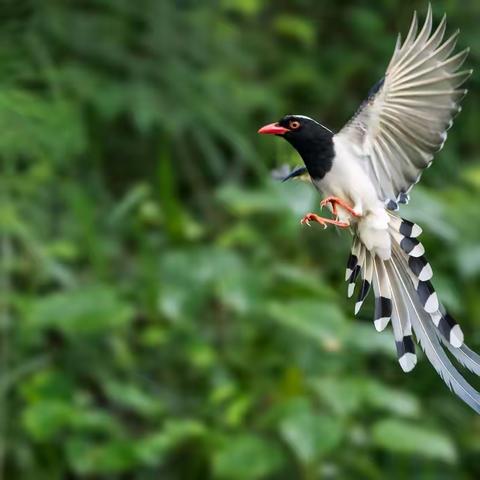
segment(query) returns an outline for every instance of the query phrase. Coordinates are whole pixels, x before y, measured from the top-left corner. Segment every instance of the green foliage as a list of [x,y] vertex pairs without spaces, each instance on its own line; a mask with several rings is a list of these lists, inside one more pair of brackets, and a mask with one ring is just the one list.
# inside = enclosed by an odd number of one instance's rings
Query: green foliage
[[311,465],[322,456],[326,455],[340,445],[343,429],[339,419],[315,412],[303,403],[293,405],[280,423],[280,435],[293,451],[301,464]]
[[[480,420],[451,394],[425,360],[408,376],[402,373],[395,359],[393,336],[388,331],[378,335],[371,323],[371,305],[356,319],[344,293],[343,270],[351,238],[331,230],[301,228],[297,221],[307,210],[318,209],[318,195],[300,181],[281,184],[270,179],[269,168],[285,163],[298,164],[298,158],[286,144],[256,136],[257,127],[288,112],[308,113],[337,129],[348,119],[387,64],[398,30],[405,31],[413,8],[425,10],[423,3],[391,1],[363,2],[243,0],[202,1],[111,0],[19,2],[3,1],[0,35],[0,292],[0,477],[9,479],[118,478],[158,479],[288,479],[479,478]],[[414,191],[412,203],[401,213],[424,226],[424,240],[442,298],[462,323],[472,348],[480,345],[479,255],[480,187],[478,120],[479,82],[475,75],[469,82],[470,92],[442,153]],[[461,26],[460,46],[472,45],[471,66],[480,60],[477,4],[440,1],[434,5],[436,20],[446,8],[451,30]]]
[[410,423],[405,423],[398,420],[383,420],[374,425],[372,434],[374,442],[378,445],[389,450],[402,454],[408,453],[409,454],[435,458],[441,461],[448,462],[454,462],[457,457],[455,449],[449,438],[444,435],[437,432],[427,430]]
[[213,459],[213,471],[215,476],[219,478],[238,479],[256,479],[263,478],[267,475],[277,472],[283,463],[283,454],[279,448],[257,436],[249,434],[244,434],[237,437],[232,436],[225,440],[225,444],[216,454]]

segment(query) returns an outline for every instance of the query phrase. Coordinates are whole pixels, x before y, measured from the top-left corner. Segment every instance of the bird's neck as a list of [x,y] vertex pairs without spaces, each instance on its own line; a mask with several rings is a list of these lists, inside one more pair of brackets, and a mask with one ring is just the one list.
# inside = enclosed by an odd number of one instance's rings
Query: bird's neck
[[307,142],[300,142],[296,145],[293,141],[292,144],[301,156],[312,179],[317,180],[322,179],[332,167],[334,155],[333,135],[329,132],[326,134],[312,138]]

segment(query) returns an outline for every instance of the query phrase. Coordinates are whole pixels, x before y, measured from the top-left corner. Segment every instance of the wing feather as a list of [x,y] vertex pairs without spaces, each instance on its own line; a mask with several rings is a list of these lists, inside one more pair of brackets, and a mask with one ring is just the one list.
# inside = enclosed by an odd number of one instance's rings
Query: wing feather
[[429,166],[435,153],[442,148],[455,115],[460,111],[459,103],[468,91],[461,87],[471,74],[471,70],[459,71],[468,54],[469,48],[453,54],[458,36],[458,30],[445,40],[446,20],[445,14],[432,34],[432,10],[429,6],[424,24],[419,32],[416,12],[403,45],[399,36],[385,75],[352,119],[337,135],[338,139],[354,144],[361,161],[376,187],[378,196],[387,204],[395,206],[419,179],[422,171]]

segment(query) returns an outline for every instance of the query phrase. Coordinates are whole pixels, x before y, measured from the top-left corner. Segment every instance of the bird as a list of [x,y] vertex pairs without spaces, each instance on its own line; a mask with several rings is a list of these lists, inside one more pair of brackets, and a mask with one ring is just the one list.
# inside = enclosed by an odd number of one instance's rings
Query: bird
[[348,259],[345,278],[348,283],[348,297],[352,296],[358,283],[359,291],[355,306],[355,315],[359,312],[369,292],[374,291],[374,327],[381,332],[391,323],[399,365],[404,372],[411,372],[417,363],[416,344],[420,345],[429,361],[448,387],[476,412],[480,414],[480,394],[465,379],[453,363],[447,352],[463,367],[480,376],[480,356],[465,344],[462,328],[442,304],[432,284],[433,270],[426,258],[424,246],[419,239],[422,227],[398,215],[399,206],[409,201],[412,188],[419,182],[423,171],[431,165],[435,154],[442,149],[455,116],[461,111],[460,103],[468,91],[462,86],[472,73],[472,69],[461,69],[470,49],[455,52],[459,29],[446,38],[446,14],[433,29],[432,8],[429,4],[424,24],[419,27],[416,11],[404,41],[399,33],[386,73],[368,92],[367,97],[347,124],[336,133],[312,118],[302,115],[288,115],[259,129],[258,133],[283,137],[299,153],[304,165],[288,173],[282,180],[306,176],[324,198],[319,205],[329,209],[335,218],[322,217],[314,213],[308,213],[300,220],[304,226],[316,221],[325,228],[330,225],[349,230],[353,236],[352,249]]

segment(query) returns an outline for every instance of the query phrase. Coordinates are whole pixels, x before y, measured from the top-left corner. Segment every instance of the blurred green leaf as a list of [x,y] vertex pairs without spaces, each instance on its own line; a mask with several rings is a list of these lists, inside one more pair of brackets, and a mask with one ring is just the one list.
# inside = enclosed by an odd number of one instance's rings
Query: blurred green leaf
[[377,332],[372,324],[360,323],[356,323],[349,329],[348,343],[357,350],[366,354],[378,352],[387,355],[392,358],[396,358],[396,353],[393,335],[391,331],[387,330],[382,332]]
[[120,328],[126,325],[132,316],[132,308],[120,299],[116,291],[103,285],[92,285],[87,287],[49,295],[35,302],[30,306],[28,314],[29,326],[34,328],[43,330],[47,328],[54,327],[70,335],[89,334],[101,331],[107,331],[113,328]]
[[418,399],[411,393],[388,387],[374,380],[364,382],[364,391],[367,403],[373,407],[384,409],[400,416],[411,417],[419,416],[420,410],[420,405]]
[[308,300],[300,301],[283,302],[273,303],[269,305],[268,311],[272,317],[282,325],[287,327],[295,332],[312,339],[319,343],[325,349],[331,351],[337,351],[343,349],[343,342],[348,330],[345,320],[340,310],[330,303],[325,303]]
[[269,184],[267,189],[257,190],[249,190],[241,189],[233,185],[226,185],[220,189],[218,196],[221,202],[226,205],[231,212],[240,216],[247,216],[262,213],[274,213],[284,215],[290,213],[297,215],[301,215],[313,203],[313,191],[304,184],[282,184],[280,185],[272,183]]
[[106,443],[96,445],[91,442],[84,439],[74,437],[68,440],[66,445],[68,458],[75,472],[81,475],[87,475],[92,473],[111,474],[125,470],[134,466],[136,462],[135,443],[129,439],[121,440],[116,440]]
[[480,272],[480,246],[476,245],[472,245],[470,246],[466,245],[461,249],[459,250],[456,256],[460,272],[469,279]]
[[358,379],[347,379],[324,378],[320,379],[313,379],[311,383],[313,387],[322,399],[338,416],[355,413],[363,405],[364,401],[363,395],[362,380]]
[[[3,133],[0,142],[0,150],[7,156],[22,155],[33,157],[42,157],[47,155],[56,160],[62,160],[66,157],[78,154],[85,148],[86,144],[85,132],[81,120],[80,113],[71,102],[66,99],[53,98],[45,99],[24,90],[3,88],[0,94],[0,127]],[[24,141],[28,137],[28,142]]]
[[231,437],[217,452],[213,459],[213,468],[216,477],[224,479],[247,479],[252,480],[264,478],[275,473],[283,465],[283,456],[281,450],[273,443],[252,434],[243,434],[243,435]]
[[442,433],[432,430],[423,428],[414,424],[392,419],[387,419],[376,423],[373,427],[372,433],[375,444],[380,447],[397,453],[406,454],[412,454],[416,456],[437,459],[447,463],[454,463],[457,459],[457,455],[455,447],[450,438]]
[[125,382],[119,382],[111,380],[108,380],[104,386],[106,393],[115,404],[130,410],[134,412],[145,416],[149,418],[157,417],[163,412],[164,407],[159,399],[142,391],[134,384],[129,384]]
[[322,456],[329,453],[337,447],[341,441],[343,434],[343,427],[339,419],[323,414],[315,412],[307,406],[302,404],[297,404],[297,407],[292,409],[281,421],[279,427],[280,435],[293,451],[301,463],[307,465],[312,464]]
[[228,11],[233,11],[247,15],[253,15],[257,13],[263,5],[263,0],[222,0],[222,6]]
[[51,400],[41,401],[36,403],[24,411],[23,420],[24,426],[28,432],[35,439],[41,441],[49,440],[55,435],[59,434],[64,429],[70,426],[76,412],[69,402],[52,399]]
[[206,429],[202,423],[195,420],[187,419],[173,419],[167,421],[162,429],[137,441],[135,445],[135,451],[140,459],[150,465],[156,465],[161,464],[168,453],[182,443],[191,439],[201,437],[206,433]]
[[312,379],[311,384],[320,397],[337,415],[350,415],[368,407],[375,409],[381,409],[391,412],[400,416],[411,417],[419,416],[420,410],[420,406],[418,401],[413,394],[392,388],[386,386],[374,379],[358,376],[353,378],[330,378]]
[[274,22],[274,28],[279,34],[309,46],[313,45],[315,37],[315,32],[314,25],[307,19],[291,15],[278,15]]

